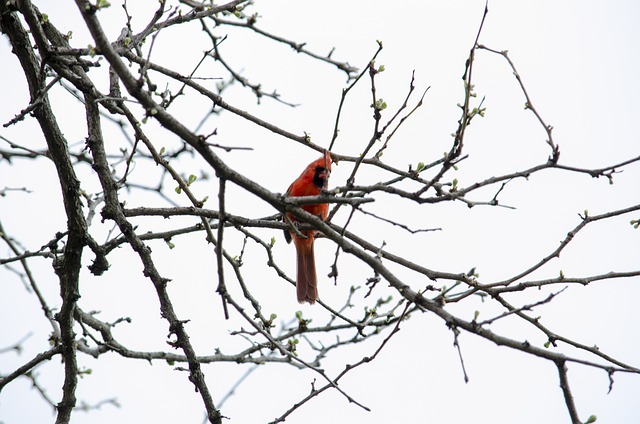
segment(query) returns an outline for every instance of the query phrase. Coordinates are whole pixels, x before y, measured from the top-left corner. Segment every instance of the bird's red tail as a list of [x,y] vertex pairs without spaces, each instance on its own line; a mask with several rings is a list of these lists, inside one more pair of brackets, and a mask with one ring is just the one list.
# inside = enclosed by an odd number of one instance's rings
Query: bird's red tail
[[312,305],[318,299],[317,281],[314,252],[314,238],[310,234],[307,239],[298,238],[294,238],[294,241],[297,253],[297,278],[296,282],[297,298],[300,303],[307,302]]

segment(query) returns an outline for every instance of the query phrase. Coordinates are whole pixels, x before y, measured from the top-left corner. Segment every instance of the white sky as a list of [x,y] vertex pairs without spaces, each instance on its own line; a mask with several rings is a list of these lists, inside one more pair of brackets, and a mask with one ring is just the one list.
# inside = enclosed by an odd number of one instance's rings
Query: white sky
[[[552,1],[520,2],[493,0],[480,42],[496,50],[508,50],[538,111],[551,126],[565,165],[599,168],[639,155],[637,132],[640,58],[639,2]],[[333,390],[320,395],[289,417],[286,423],[448,423],[471,422],[512,423],[569,422],[554,365],[462,333],[460,340],[470,382],[465,384],[450,330],[432,314],[422,314],[405,322],[376,360],[345,376],[340,387],[373,411],[364,412]],[[414,69],[417,96],[430,85],[424,104],[394,137],[382,160],[400,168],[435,160],[449,147],[463,97],[462,74],[485,4],[471,1],[342,2],[256,1],[260,28],[306,45],[312,51],[325,55],[335,46],[334,58],[363,68],[381,40],[385,48],[376,61],[387,69],[377,78],[377,92],[389,105],[387,116],[403,102]],[[556,248],[586,208],[592,214],[638,204],[640,169],[636,163],[615,176],[615,183],[550,170],[509,184],[499,199],[516,209],[438,205],[387,204],[384,196],[366,209],[407,221],[412,228],[443,228],[438,232],[410,237],[362,215],[350,228],[392,251],[440,271],[463,272],[476,265],[482,282],[500,281],[530,266]],[[228,101],[296,134],[309,133],[317,144],[328,145],[345,76],[330,66],[295,54],[291,49],[238,31],[221,31],[230,35],[221,47],[227,61],[268,92],[275,89],[288,101],[302,105],[293,110],[264,98],[261,105],[238,87],[228,90]],[[477,96],[485,97],[486,117],[474,121],[465,139],[468,157],[452,175],[462,185],[544,162],[550,153],[543,130],[524,106],[524,98],[504,58],[479,51],[474,70]],[[120,408],[107,404],[97,411],[74,413],[73,423],[150,422],[202,422],[203,407],[186,374],[158,361],[152,365],[107,354],[98,361],[81,355],[78,362],[93,373],[79,380],[78,398],[92,404],[117,396]],[[535,312],[554,331],[638,367],[640,315],[636,304],[640,291],[637,278],[570,288]],[[227,334],[238,328],[221,321],[220,301],[215,293],[214,252],[199,235],[173,239],[177,248],[171,251],[162,243],[151,243],[160,272],[171,280],[171,296],[199,354],[210,354],[217,347],[230,354],[247,344]],[[83,272],[81,307],[108,322],[128,315],[134,322],[116,327],[117,338],[134,350],[165,350],[166,324],[160,318],[152,283],[142,278],[139,264],[125,247],[112,255],[112,268],[100,279]],[[16,160],[13,168],[0,161],[0,188],[28,186],[34,193],[12,193],[0,199],[0,218],[5,230],[33,251],[49,241],[66,222],[52,165],[41,159],[34,164]],[[281,192],[317,154],[228,114],[207,123],[206,132],[218,128],[217,143],[253,147],[253,152],[220,153],[223,159],[268,188]],[[635,214],[585,228],[563,254],[533,277],[580,276],[638,269],[639,233],[628,224]],[[230,423],[270,422],[307,394],[317,374],[275,364],[259,368],[222,407]],[[22,353],[0,354],[0,374],[6,374],[47,348],[48,328],[37,303],[13,272],[0,267],[0,349],[31,333]],[[570,364],[569,379],[582,420],[594,413],[602,423],[640,423],[640,376],[617,374],[610,395],[606,373]],[[319,307],[298,306],[293,290],[266,267],[264,252],[250,242],[242,270],[268,316],[272,311],[286,322],[300,309],[318,325],[328,319]],[[358,155],[371,135],[370,86],[364,80],[345,106],[336,153]],[[24,378],[7,385],[0,395],[0,423],[51,422],[53,412]],[[208,45],[193,24],[190,31],[162,32],[156,42],[154,60],[188,73]],[[347,257],[341,268],[341,283],[336,287],[325,277],[336,247],[322,239],[316,246],[321,299],[340,308],[350,285],[362,283],[371,274]],[[0,73],[5,100],[0,101],[0,120],[5,123],[28,104],[24,78],[4,36],[0,44]],[[73,2],[36,2],[62,32],[73,30],[72,44],[82,48],[90,43]],[[53,102],[61,108],[60,125],[71,143],[81,143],[86,135],[83,110],[59,89]],[[214,363],[203,368],[216,403],[249,367]],[[332,376],[377,348],[382,337],[330,355],[322,367]],[[0,135],[20,144],[41,150],[45,144],[33,119],[0,131]],[[274,210],[231,187],[230,213],[255,217],[270,215]],[[60,306],[57,283],[49,262],[35,259],[30,265],[51,306]],[[58,357],[36,370],[53,401],[60,401],[63,369]],[[542,345],[544,336],[509,320],[493,325],[493,331]],[[211,105],[183,100],[173,112],[194,127]],[[465,305],[452,305],[450,310],[470,320],[477,309],[485,319],[501,312],[491,304],[472,301]],[[293,276],[294,252],[277,232],[275,253],[281,267]],[[124,17],[116,3],[100,14],[111,37],[118,36]],[[137,222],[141,232],[180,224],[160,218]],[[149,123],[146,128],[160,147],[175,140]],[[196,193],[214,198],[216,186],[211,180],[194,183]],[[343,185],[351,167],[335,166],[330,186]],[[509,299],[521,305],[546,298],[549,290]],[[138,193],[122,194],[130,206],[148,204],[149,197]],[[242,239],[228,232],[229,251],[239,253]],[[183,163],[180,172],[199,174],[202,162]],[[92,227],[104,239],[112,226],[96,220]],[[157,170],[142,166],[131,176],[139,181]],[[93,177],[82,184],[89,193],[99,189]],[[399,272],[416,289],[426,282]],[[495,190],[484,190],[471,198],[489,200]],[[380,176],[365,171],[360,177],[365,184]],[[138,31],[146,22],[148,13],[133,21]],[[214,68],[208,63],[199,75],[211,77]],[[0,258],[10,255],[6,245],[0,245]],[[393,293],[381,285],[377,297]],[[359,295],[358,308],[370,304]],[[117,131],[107,128],[118,146]],[[258,233],[269,241],[269,230]]]

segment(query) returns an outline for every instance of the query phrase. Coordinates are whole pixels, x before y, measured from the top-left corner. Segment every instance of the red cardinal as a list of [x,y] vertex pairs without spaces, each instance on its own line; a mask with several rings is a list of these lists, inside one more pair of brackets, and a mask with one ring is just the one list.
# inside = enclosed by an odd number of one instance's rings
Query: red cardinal
[[[297,298],[300,303],[306,302],[313,304],[318,299],[317,280],[314,253],[314,238],[318,231],[314,230],[305,230],[300,232],[307,238],[301,237],[294,232],[285,230],[285,238],[289,244],[293,238],[297,253],[297,278],[296,282]],[[330,153],[325,150],[323,157],[309,164],[299,177],[290,185],[286,192],[286,196],[312,196],[321,194],[321,190],[326,189],[331,170],[331,160]],[[301,206],[304,210],[325,220],[328,214],[329,204],[308,204]],[[296,223],[297,218],[287,212],[286,217]]]

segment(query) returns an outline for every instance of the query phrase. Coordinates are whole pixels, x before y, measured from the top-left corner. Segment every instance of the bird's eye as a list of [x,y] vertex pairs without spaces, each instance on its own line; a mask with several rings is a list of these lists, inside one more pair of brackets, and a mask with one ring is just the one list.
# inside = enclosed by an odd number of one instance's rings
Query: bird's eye
[[330,173],[330,171],[325,168],[326,167],[316,166],[313,181],[316,186],[321,188],[325,187]]

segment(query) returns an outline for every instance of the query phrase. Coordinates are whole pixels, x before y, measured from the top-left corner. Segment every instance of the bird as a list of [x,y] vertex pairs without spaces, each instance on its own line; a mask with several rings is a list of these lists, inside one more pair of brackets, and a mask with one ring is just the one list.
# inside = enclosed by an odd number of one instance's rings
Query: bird
[[[298,303],[305,303],[314,304],[318,298],[317,279],[315,264],[314,247],[315,236],[320,232],[316,230],[304,230],[300,231],[284,230],[285,238],[288,244],[293,240],[297,255],[297,271],[296,286]],[[319,195],[321,191],[327,189],[328,181],[331,171],[331,157],[329,151],[324,150],[322,157],[310,163],[293,183],[289,187],[286,192],[286,196],[294,197]],[[301,205],[302,209],[326,221],[329,206],[326,202],[321,204],[311,204]],[[285,220],[289,220],[294,226],[299,220],[287,211]]]

